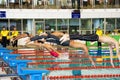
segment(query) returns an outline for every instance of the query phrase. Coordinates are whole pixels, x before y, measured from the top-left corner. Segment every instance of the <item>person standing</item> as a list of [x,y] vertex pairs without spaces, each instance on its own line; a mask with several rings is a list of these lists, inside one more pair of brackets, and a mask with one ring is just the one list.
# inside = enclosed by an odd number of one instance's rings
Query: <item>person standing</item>
[[88,4],[88,0],[83,0],[83,6],[86,6],[87,8]]
[[77,0],[77,9],[81,9],[80,5],[81,1],[79,0]]
[[4,25],[1,32],[2,39],[2,43],[3,47],[6,47],[7,45],[7,37],[9,34],[9,32],[5,27]]
[[7,46],[11,45],[10,44],[10,36],[8,32],[7,39]]
[[39,35],[43,33],[43,30],[40,28],[37,32],[38,36]]
[[[18,32],[15,26],[12,31],[12,38],[13,38],[17,37],[19,33]],[[16,39],[12,45],[13,47],[17,47],[17,43],[18,41]]]
[[[97,56],[101,56],[102,52],[101,54],[102,49],[101,45],[102,47],[102,44],[99,40],[97,44],[98,48]],[[103,32],[101,28],[99,26],[96,31],[96,33],[98,36],[102,36],[103,34]]]
[[[98,36],[102,36],[103,34],[103,32],[101,28],[99,26],[96,31],[96,33]],[[102,43],[98,41],[98,47],[99,47],[103,46],[100,44]]]
[[72,7],[74,10],[75,6],[75,0],[71,0],[72,4]]

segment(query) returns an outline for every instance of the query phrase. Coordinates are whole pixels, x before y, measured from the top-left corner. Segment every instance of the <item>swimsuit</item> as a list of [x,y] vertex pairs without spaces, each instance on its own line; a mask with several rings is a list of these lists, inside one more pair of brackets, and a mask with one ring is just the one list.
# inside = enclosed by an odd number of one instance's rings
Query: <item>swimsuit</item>
[[98,41],[99,37],[97,34],[90,34],[86,35],[70,35],[70,40],[78,40],[91,41]]

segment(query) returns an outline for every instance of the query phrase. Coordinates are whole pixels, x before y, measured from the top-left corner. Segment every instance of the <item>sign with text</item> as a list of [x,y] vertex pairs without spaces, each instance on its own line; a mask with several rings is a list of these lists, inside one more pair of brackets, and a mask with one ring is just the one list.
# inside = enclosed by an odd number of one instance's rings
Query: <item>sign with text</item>
[[0,11],[0,18],[6,18],[6,11]]
[[81,17],[80,12],[80,10],[73,10],[72,13],[72,18],[80,18]]

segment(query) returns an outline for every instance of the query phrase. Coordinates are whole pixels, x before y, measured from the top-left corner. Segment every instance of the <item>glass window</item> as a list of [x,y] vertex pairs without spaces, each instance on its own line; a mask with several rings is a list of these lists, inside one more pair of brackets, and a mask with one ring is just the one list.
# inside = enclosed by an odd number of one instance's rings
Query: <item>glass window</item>
[[118,34],[120,35],[120,18],[117,18],[116,21],[116,30],[118,30]]
[[115,19],[113,18],[107,18],[106,21],[106,31],[113,32],[115,28]]
[[23,19],[23,31],[26,31],[27,29],[27,19]]
[[16,27],[18,31],[19,31],[23,30],[21,28],[21,19],[11,19],[10,22],[10,30],[12,30],[14,26]]
[[81,34],[90,34],[91,32],[91,19],[81,19],[81,27],[80,31],[81,29]]
[[99,18],[97,19],[92,19],[92,30],[93,32],[91,33],[95,33],[96,30],[99,26],[104,32],[103,28],[104,30],[104,19]]
[[0,30],[2,30],[2,28],[4,25],[7,29],[8,27],[8,19],[0,19]]
[[57,19],[57,29],[61,31],[67,31],[68,29],[68,19]]
[[34,35],[33,28],[34,30],[33,25],[33,20],[31,19],[23,19],[23,32],[27,32],[26,31],[30,33],[31,35],[33,33]]
[[116,26],[117,24],[116,28],[119,29],[120,29],[120,18],[118,18],[117,21]]
[[81,19],[81,29],[86,30],[86,29],[89,30],[91,29],[91,19]]
[[70,19],[69,22],[69,33],[72,34],[79,34],[79,19]]
[[36,21],[35,24],[35,34],[36,34],[40,35],[43,31],[44,33],[44,22],[42,21]]
[[52,31],[56,30],[56,19],[46,19],[45,22],[45,30],[48,31]]

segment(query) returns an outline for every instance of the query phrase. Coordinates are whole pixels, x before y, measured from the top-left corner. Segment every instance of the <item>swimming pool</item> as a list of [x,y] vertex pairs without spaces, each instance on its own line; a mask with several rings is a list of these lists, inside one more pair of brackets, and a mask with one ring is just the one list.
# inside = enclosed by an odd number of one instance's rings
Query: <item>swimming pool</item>
[[32,70],[39,70],[44,69],[49,70],[50,72],[46,74],[43,74],[43,79],[41,80],[120,80],[120,77],[119,62],[116,56],[115,55],[113,60],[114,62],[115,68],[112,67],[110,63],[109,52],[110,51],[105,50],[104,52],[103,50],[101,56],[96,55],[96,52],[92,52],[92,54],[90,54],[95,62],[96,63],[96,67],[93,66],[88,58],[84,55],[82,51],[80,51],[69,53],[63,53],[62,57],[58,58],[56,58],[50,55],[49,52],[45,52],[40,50],[38,51],[31,50],[33,51],[25,50],[24,50],[20,52],[17,52],[22,55],[16,59],[23,59],[32,60],[32,62],[27,63],[27,69]]
[[[114,62],[115,68],[112,67],[110,63],[110,59],[108,57],[107,59],[108,55],[105,59],[105,55],[102,59],[102,63],[101,61],[97,61],[96,60],[97,60],[97,56],[93,55],[94,61],[96,61],[96,66],[96,68],[92,66],[92,65],[88,58],[84,57],[84,55],[78,54],[72,54],[76,56],[72,56],[67,59],[63,58],[64,59],[58,59],[60,58],[57,59],[50,56],[46,56],[42,57],[37,56],[36,60],[35,57],[33,61],[34,62],[30,63],[29,64],[28,68],[32,68],[32,69],[34,68],[38,69],[42,68],[44,69],[51,70],[49,71],[51,72],[46,75],[42,75],[44,76],[44,80],[120,80],[120,76],[119,63],[117,58],[114,58]],[[30,57],[27,59],[31,59]],[[36,64],[33,64],[34,63]]]

